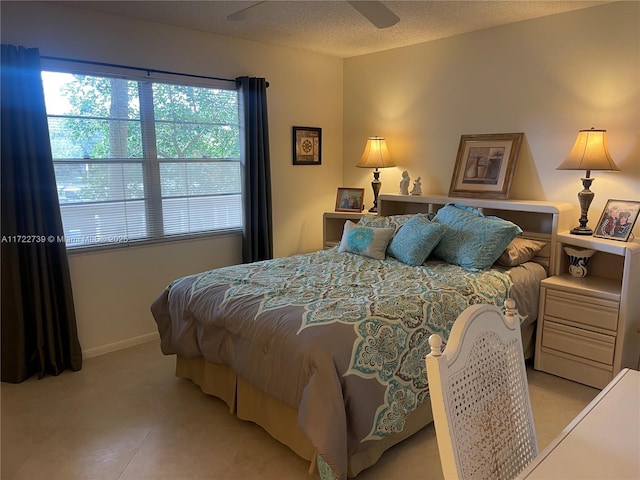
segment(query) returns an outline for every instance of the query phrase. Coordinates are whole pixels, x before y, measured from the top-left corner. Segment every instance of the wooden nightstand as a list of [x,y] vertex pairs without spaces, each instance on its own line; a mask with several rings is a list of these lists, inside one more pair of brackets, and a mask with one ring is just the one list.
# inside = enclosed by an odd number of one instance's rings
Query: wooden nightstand
[[[540,310],[538,320],[534,368],[601,389],[624,367],[637,368],[640,348],[640,242],[621,242],[585,236],[578,236],[565,233],[558,235],[557,263],[560,274],[541,281]],[[563,246],[577,247],[597,250],[588,263],[588,275],[582,279],[568,275],[568,260]]]
[[325,212],[323,215],[323,248],[327,249],[337,245],[340,243],[342,237],[345,221],[350,220],[357,223],[365,213],[337,212]]

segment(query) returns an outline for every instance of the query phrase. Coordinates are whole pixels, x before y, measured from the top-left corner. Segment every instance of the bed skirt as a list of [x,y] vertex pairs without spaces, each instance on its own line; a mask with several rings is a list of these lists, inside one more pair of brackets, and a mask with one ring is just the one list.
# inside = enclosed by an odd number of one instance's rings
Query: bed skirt
[[[176,366],[176,377],[189,379],[199,386],[204,393],[220,398],[227,404],[231,412],[241,419],[253,422],[260,426],[275,439],[287,446],[299,456],[311,462],[310,471],[315,468],[315,449],[297,424],[297,410],[279,401],[249,384],[240,377],[229,367],[208,362],[203,357],[189,358],[177,355]],[[348,477],[354,477],[365,469],[375,464],[386,450],[412,435],[433,421],[430,402],[428,400],[408,416],[403,431],[386,437],[377,441],[364,442],[349,459],[348,468]]]

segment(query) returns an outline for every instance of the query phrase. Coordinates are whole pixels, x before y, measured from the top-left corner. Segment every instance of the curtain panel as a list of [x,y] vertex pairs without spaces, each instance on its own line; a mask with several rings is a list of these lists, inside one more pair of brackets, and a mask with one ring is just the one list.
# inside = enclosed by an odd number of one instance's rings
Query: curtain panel
[[1,49],[1,251],[1,371],[2,381],[18,383],[36,374],[40,378],[47,374],[56,375],[67,369],[78,371],[82,365],[82,353],[78,339],[69,268],[53,166],[41,75],[39,50],[2,44]]
[[239,84],[241,93],[240,97],[241,127],[244,132],[244,142],[241,142],[241,156],[243,160],[244,217],[243,238],[243,262],[247,263],[269,259],[273,258],[273,240],[271,184],[268,122],[267,107],[267,81],[263,78],[240,77],[236,79]]

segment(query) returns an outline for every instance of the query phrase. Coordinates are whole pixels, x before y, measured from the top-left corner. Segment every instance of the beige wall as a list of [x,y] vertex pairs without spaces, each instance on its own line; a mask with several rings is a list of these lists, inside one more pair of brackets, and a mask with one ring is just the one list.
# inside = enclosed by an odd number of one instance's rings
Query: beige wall
[[[320,249],[322,244],[322,212],[334,207],[336,186],[342,181],[342,59],[209,34],[202,32],[48,3],[2,1],[1,5],[1,41],[5,43],[39,48],[42,55],[106,62],[202,75],[231,78],[243,75],[264,77],[271,83],[268,91],[275,257]],[[149,312],[149,305],[170,280],[182,275],[239,262],[241,240],[235,236],[191,242],[159,245],[92,254],[72,255],[70,261],[80,339],[84,352],[91,355],[146,339],[156,334],[155,324]],[[295,125],[321,127],[323,135],[323,160],[321,166],[292,166],[291,127]]]
[[241,254],[236,246],[242,243],[240,234],[220,236],[214,240],[204,239],[130,248],[122,248],[95,253],[72,254],[69,259],[74,298],[80,341],[85,356],[90,357],[150,340],[157,337],[157,329],[150,313],[150,305],[171,281],[180,277],[205,270],[241,262]]
[[347,59],[344,63],[344,179],[345,185],[366,187],[369,200],[372,195],[369,185],[372,172],[354,167],[369,135],[385,135],[391,153],[399,167],[381,171],[382,193],[398,193],[401,170],[407,169],[412,177],[422,176],[423,192],[448,193],[460,138],[464,134],[525,132],[525,140],[520,153],[511,192],[512,198],[564,201],[577,205],[577,192],[582,188],[580,178],[585,172],[555,171],[570,151],[579,129],[607,128],[610,151],[621,172],[592,172],[595,197],[589,215],[591,227],[597,222],[607,199],[640,199],[640,2],[621,2],[485,30],[409,47]]

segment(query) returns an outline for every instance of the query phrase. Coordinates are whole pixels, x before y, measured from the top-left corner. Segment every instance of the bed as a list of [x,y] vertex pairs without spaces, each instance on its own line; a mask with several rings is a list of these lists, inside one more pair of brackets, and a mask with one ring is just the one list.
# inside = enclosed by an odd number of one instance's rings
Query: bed
[[[375,463],[385,451],[432,421],[424,364],[429,334],[439,333],[445,340],[456,317],[472,304],[485,303],[500,305],[510,296],[516,300],[523,318],[523,342],[531,348],[538,303],[538,281],[556,268],[552,261],[558,227],[569,221],[571,206],[552,203],[395,196],[383,195],[379,197],[379,216],[363,218],[358,225],[346,225],[341,245],[317,252],[212,270],[173,281],[151,306],[161,338],[162,353],[177,355],[176,376],[192,379],[204,392],[221,398],[238,417],[258,424],[317,468],[321,479],[342,479],[354,476]],[[449,213],[498,220],[517,226],[517,237],[544,244],[526,260],[480,268],[445,261],[453,227],[439,228]],[[422,232],[438,230],[440,235],[425,261],[421,261],[422,246],[416,258],[406,258],[407,242],[413,245],[411,230]],[[352,232],[376,236],[365,245],[346,243]],[[514,241],[501,238],[503,254]],[[493,248],[500,242],[491,236]],[[384,235],[388,240],[375,244]]]

